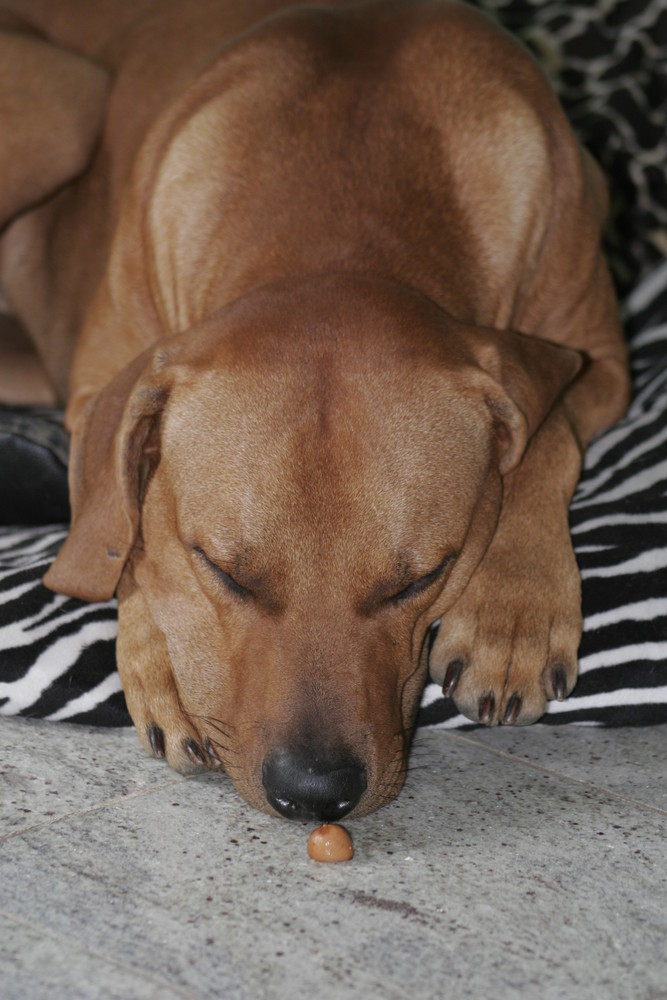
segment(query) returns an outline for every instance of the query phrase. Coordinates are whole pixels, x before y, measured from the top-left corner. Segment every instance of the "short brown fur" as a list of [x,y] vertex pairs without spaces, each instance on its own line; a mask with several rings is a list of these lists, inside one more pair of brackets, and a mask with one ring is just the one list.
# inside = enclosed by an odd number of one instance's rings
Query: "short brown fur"
[[[413,720],[427,672],[427,629],[441,617],[429,667],[468,717],[490,723],[531,723],[575,685],[581,622],[579,578],[568,530],[568,507],[588,440],[623,414],[629,390],[625,350],[611,281],[599,246],[607,196],[598,168],[579,146],[539,69],[519,45],[471,8],[447,2],[376,0],[285,9],[281,0],[59,0],[6,0],[0,11],[0,126],[13,140],[0,153],[0,278],[7,312],[20,322],[34,352],[23,364],[22,401],[62,400],[72,437],[70,535],[45,580],[52,589],[90,600],[119,597],[118,665],[132,716],[144,745],[179,770],[224,765],[248,802],[269,811],[262,768],[277,750],[294,747],[316,759],[351,754],[366,774],[355,815],[375,809],[396,795],[403,782]],[[16,374],[0,390],[9,399]]]

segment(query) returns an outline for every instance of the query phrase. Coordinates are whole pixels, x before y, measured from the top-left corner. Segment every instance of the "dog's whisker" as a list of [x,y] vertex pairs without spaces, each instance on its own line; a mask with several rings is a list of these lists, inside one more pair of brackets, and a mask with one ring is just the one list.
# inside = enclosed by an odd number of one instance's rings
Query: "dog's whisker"
[[377,785],[377,794],[382,798],[388,801],[395,796],[397,783],[401,780],[405,772],[402,761],[397,763],[385,771]]
[[208,738],[213,746],[228,754],[234,754],[238,752],[238,748],[234,744],[221,740],[210,734],[208,734]]
[[207,729],[218,733],[228,739],[233,738],[236,727],[213,717],[191,713],[188,717],[194,726],[195,723],[203,726]]
[[409,765],[406,769],[406,774],[412,774],[417,773],[423,771],[429,771],[433,765],[430,764],[419,764],[415,765]]
[[431,760],[435,759],[435,755],[430,747],[417,746],[410,749],[409,760],[421,760],[426,759]]
[[238,730],[249,729],[260,729],[264,728],[265,724],[264,720],[247,720],[237,725]]
[[232,728],[228,728],[215,721],[199,720],[204,723],[205,728],[218,734],[227,739],[232,739],[235,734],[235,730]]
[[215,752],[219,751],[227,757],[233,754],[233,751],[231,747],[218,741],[210,737],[207,737],[207,741]]
[[216,717],[200,713],[191,712],[192,718],[209,723],[215,723],[219,725],[225,725],[230,728],[234,728],[231,723],[226,723],[222,720]]

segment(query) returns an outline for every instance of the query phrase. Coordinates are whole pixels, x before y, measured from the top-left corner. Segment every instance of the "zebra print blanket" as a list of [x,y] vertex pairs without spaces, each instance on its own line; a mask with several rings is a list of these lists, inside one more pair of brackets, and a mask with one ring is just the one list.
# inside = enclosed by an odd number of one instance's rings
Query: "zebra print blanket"
[[[612,215],[608,245],[610,260],[621,295],[634,375],[634,398],[626,418],[592,443],[571,508],[571,528],[583,581],[584,633],[580,650],[580,679],[572,696],[564,703],[551,703],[544,721],[615,725],[643,725],[667,721],[667,260],[667,10],[663,0],[597,0],[575,3],[534,0],[480,0],[481,5],[524,40],[548,72],[580,137],[605,168],[612,187]],[[0,713],[106,725],[127,725],[129,721],[115,664],[116,604],[85,604],[48,592],[40,580],[66,535],[66,525],[48,522],[63,515],[67,442],[56,413],[0,411],[0,522],[8,525],[0,529]],[[433,684],[426,687],[418,721],[421,725],[447,727],[470,726]]]

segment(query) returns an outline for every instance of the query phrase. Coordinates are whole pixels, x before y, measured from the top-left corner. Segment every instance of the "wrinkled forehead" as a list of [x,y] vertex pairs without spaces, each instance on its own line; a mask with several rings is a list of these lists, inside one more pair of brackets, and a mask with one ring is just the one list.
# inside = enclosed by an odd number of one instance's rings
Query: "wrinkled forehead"
[[299,358],[258,354],[241,365],[220,362],[213,370],[193,369],[175,387],[163,418],[162,459],[177,486],[179,505],[194,516],[205,512],[235,523],[243,535],[294,530],[294,525],[306,523],[326,533],[381,530],[392,538],[400,536],[415,517],[439,531],[445,497],[449,520],[459,514],[463,525],[474,504],[489,461],[488,427],[480,405],[473,405],[458,382],[447,379],[440,368],[421,364],[320,351]]
[[410,519],[441,529],[444,496],[448,518],[465,522],[476,501],[490,463],[489,416],[481,397],[471,391],[470,374],[455,324],[434,305],[408,289],[378,280],[336,278],[287,282],[257,290],[226,308],[189,336],[175,364],[177,372],[162,423],[162,456],[182,510],[215,512],[254,531],[288,531],[304,523],[330,537],[355,530],[370,532],[384,524],[391,536],[403,534]]

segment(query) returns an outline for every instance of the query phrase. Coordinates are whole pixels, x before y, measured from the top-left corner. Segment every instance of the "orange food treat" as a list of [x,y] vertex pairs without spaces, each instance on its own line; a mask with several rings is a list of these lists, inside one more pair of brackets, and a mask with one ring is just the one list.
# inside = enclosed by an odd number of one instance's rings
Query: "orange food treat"
[[317,861],[328,862],[338,862],[350,860],[353,856],[354,850],[350,836],[342,826],[335,824],[324,824],[312,832],[308,841],[308,853],[311,858]]

